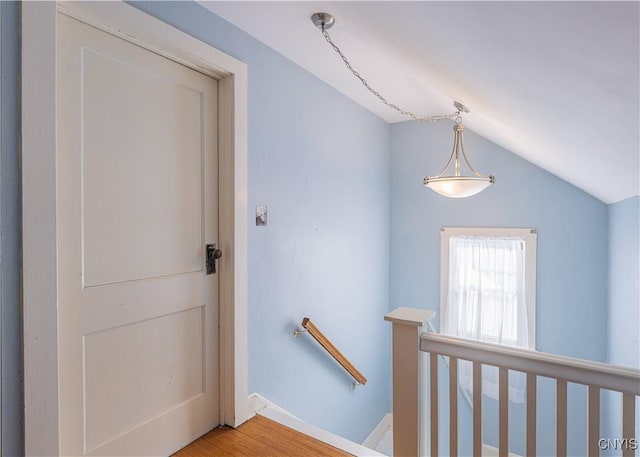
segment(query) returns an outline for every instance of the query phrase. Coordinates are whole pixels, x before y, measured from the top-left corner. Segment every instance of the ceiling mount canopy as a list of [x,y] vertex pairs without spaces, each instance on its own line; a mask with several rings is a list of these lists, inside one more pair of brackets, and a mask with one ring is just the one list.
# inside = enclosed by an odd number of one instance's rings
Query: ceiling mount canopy
[[[435,122],[445,119],[455,119],[454,132],[454,144],[452,152],[446,165],[438,175],[424,178],[424,185],[442,195],[453,198],[464,198],[477,194],[495,182],[494,175],[482,175],[472,166],[465,151],[462,134],[464,130],[461,114],[470,112],[468,108],[459,102],[454,101],[455,112],[449,114],[430,116],[420,116],[405,110],[390,102],[377,91],[371,87],[368,83],[352,66],[350,62],[337,45],[332,40],[327,30],[335,24],[335,19],[330,13],[318,12],[311,15],[311,20],[315,26],[319,28],[325,39],[342,60],[347,68],[362,84],[368,91],[386,105],[399,113],[416,121],[427,122]],[[472,174],[468,175],[461,175],[461,157]],[[445,174],[453,162],[454,170],[453,174]]]
[[310,17],[315,26],[323,30],[331,28],[335,22],[335,18],[331,14],[327,13],[317,12],[319,13],[315,13]]

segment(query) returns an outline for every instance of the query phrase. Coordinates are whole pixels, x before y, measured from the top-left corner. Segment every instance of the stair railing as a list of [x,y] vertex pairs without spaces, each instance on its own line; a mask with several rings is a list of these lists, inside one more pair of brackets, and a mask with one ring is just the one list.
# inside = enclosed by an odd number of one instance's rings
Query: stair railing
[[[425,381],[420,379],[420,351],[429,353],[430,377],[429,383],[430,409],[430,455],[439,456],[438,355],[449,357],[449,455],[458,456],[458,360],[471,360],[473,367],[473,391],[481,392],[481,365],[497,366],[499,371],[499,456],[507,457],[509,452],[508,421],[508,371],[513,370],[526,373],[526,456],[536,456],[536,413],[537,377],[542,376],[556,380],[556,455],[567,456],[567,382],[588,386],[587,452],[589,456],[598,456],[600,451],[600,390],[605,389],[622,393],[622,442],[627,439],[626,446],[622,446],[622,457],[632,457],[635,451],[635,402],[640,393],[640,370],[516,348],[467,340],[455,337],[421,331],[422,327],[434,317],[434,311],[399,308],[385,316],[385,320],[392,322],[393,344],[393,403],[394,457],[426,455],[420,435],[419,387]],[[473,395],[473,456],[482,456],[482,410],[481,395]]]

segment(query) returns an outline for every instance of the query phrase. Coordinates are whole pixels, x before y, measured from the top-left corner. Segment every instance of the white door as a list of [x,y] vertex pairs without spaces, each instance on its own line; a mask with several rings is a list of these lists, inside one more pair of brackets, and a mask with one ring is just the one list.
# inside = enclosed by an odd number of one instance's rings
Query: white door
[[61,455],[168,455],[219,424],[218,303],[218,275],[205,273],[205,244],[215,243],[218,234],[217,173],[217,83],[214,79],[68,17],[59,14],[57,85],[57,226],[58,260],[60,445]]

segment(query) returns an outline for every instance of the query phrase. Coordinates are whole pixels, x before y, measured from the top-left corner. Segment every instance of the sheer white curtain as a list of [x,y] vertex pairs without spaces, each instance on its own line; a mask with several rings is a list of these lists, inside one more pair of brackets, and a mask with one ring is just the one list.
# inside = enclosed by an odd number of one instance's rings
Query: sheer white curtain
[[[525,288],[525,241],[518,238],[460,236],[449,238],[449,272],[448,289],[443,329],[444,333],[485,342],[525,348],[529,348],[529,342]],[[483,393],[489,397],[498,399],[498,371],[496,367],[483,366],[482,379]],[[526,381],[524,373],[510,372],[509,381],[509,397],[511,401],[519,403],[524,402],[525,385]],[[461,387],[472,393],[472,366],[470,362],[460,361],[459,371]]]

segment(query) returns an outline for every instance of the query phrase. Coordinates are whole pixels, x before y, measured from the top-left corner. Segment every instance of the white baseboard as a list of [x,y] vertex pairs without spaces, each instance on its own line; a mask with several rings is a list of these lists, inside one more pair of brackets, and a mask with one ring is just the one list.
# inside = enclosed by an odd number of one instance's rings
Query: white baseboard
[[[285,409],[274,403],[258,393],[252,393],[248,398],[250,418],[258,414],[337,448],[358,457],[384,457],[384,455],[374,450],[388,431],[393,430],[392,414],[388,413],[384,416],[361,445],[305,422]],[[482,457],[497,457],[499,453],[497,448],[484,444],[482,445]],[[509,453],[509,457],[522,457],[516,454]]]
[[[498,457],[499,455],[499,449],[488,445],[483,443],[482,448],[482,456],[485,457]],[[520,457],[519,455],[511,453],[508,454],[509,457]]]
[[252,417],[259,413],[268,407],[271,410],[277,411],[290,417],[297,420],[302,421],[300,419],[285,409],[274,403],[258,393],[254,392],[255,393],[249,395],[248,399],[250,416]]
[[364,446],[368,448],[375,449],[383,438],[386,432],[393,429],[393,417],[391,413],[387,413],[372,431],[362,444]]
[[277,405],[259,394],[255,393],[249,396],[249,403],[253,416],[257,414],[272,420],[292,429],[316,439],[358,457],[384,457],[383,455],[373,450],[322,429],[311,424],[306,423],[283,408]]

